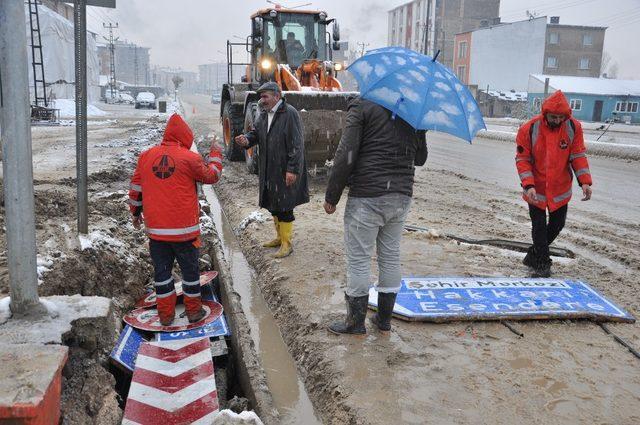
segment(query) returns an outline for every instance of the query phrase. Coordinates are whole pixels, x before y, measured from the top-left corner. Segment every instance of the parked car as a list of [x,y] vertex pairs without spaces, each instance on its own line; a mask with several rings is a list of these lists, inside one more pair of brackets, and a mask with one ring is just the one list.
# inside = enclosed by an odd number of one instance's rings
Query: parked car
[[214,92],[212,95],[211,99],[211,103],[214,104],[220,104],[221,102],[221,93],[219,92]]
[[135,101],[134,97],[129,94],[125,93],[120,93],[119,98],[120,103],[129,104],[133,104],[136,102]]
[[144,108],[155,109],[157,108],[155,95],[150,92],[141,92],[136,96],[135,107],[137,109]]

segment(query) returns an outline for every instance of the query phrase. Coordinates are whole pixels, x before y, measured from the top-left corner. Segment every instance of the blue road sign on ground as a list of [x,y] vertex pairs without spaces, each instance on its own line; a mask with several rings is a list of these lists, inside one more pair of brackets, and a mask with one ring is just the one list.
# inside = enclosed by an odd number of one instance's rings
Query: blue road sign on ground
[[110,358],[119,365],[127,369],[132,372],[135,368],[135,363],[140,345],[145,342],[149,341],[143,334],[134,328],[126,324],[116,344],[110,355]]
[[[537,319],[570,319],[583,318],[604,321],[634,322],[635,318],[597,292],[584,282],[550,278],[503,278],[412,277],[403,279],[394,309],[394,315],[404,320],[440,322],[468,320]],[[371,287],[369,297],[370,306],[377,307],[377,291]]]
[[[160,332],[156,333],[156,341],[162,341],[208,337],[210,338],[224,336],[229,336],[230,332],[223,312],[220,317],[211,323],[199,328],[183,331],[171,332],[173,333],[165,332]],[[217,298],[210,292],[206,293],[203,291],[202,299],[218,302]]]

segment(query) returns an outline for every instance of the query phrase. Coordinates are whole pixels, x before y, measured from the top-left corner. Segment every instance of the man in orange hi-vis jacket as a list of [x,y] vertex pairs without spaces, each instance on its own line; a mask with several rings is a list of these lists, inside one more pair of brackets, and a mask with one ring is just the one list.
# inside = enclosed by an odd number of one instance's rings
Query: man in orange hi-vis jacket
[[[559,234],[564,226],[567,213],[567,206],[572,194],[573,175],[575,175],[583,193],[583,201],[590,200],[592,193],[592,179],[586,154],[582,128],[580,122],[571,116],[571,109],[567,100],[561,91],[556,91],[543,102],[541,114],[528,121],[519,129],[516,140],[517,145],[516,164],[523,190],[523,199],[527,201],[532,222],[532,234],[533,244],[523,261],[524,264],[534,269],[534,277],[549,277],[551,262],[549,255],[549,246]],[[546,209],[550,210],[547,224]]]
[[199,276],[199,261],[200,234],[199,219],[200,211],[196,183],[215,184],[222,174],[222,156],[220,148],[213,143],[207,160],[190,150],[194,137],[187,123],[175,113],[169,119],[162,142],[141,154],[130,185],[129,202],[134,227],[138,230],[143,222],[150,241],[149,245],[154,268],[154,275],[158,314],[162,324],[166,326],[174,322],[176,295],[172,273],[175,259],[182,270],[184,302],[189,322],[194,323],[202,319],[206,313],[202,307]]

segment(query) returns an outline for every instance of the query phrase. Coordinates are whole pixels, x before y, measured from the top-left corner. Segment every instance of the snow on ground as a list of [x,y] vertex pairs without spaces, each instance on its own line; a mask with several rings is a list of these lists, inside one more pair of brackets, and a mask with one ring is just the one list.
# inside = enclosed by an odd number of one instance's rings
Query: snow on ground
[[261,223],[265,222],[267,219],[263,213],[257,210],[252,212],[246,217],[241,221],[238,227],[238,230],[243,230],[250,224],[254,222]]
[[50,315],[41,318],[35,322],[31,319],[27,320],[17,319],[10,319],[11,315],[9,308],[10,297],[0,298],[0,336],[5,343],[21,344],[26,343],[39,344],[61,344],[63,334],[71,330],[72,321],[82,318],[106,317],[109,313],[111,306],[111,300],[103,297],[87,297],[79,295],[71,296],[54,296],[40,299]]
[[[60,117],[71,118],[75,117],[76,111],[76,104],[74,99],[57,99],[52,103],[52,107],[59,110],[60,114]],[[104,116],[108,113],[104,111],[92,104],[87,104],[87,117],[95,117]]]
[[[636,145],[631,144],[617,143],[614,141],[599,141],[584,139],[589,153],[618,158],[623,159],[640,160],[640,144]],[[491,130],[479,130],[477,137],[508,142],[515,143],[517,131]]]
[[10,297],[5,297],[1,299],[0,300],[0,325],[6,323],[9,318],[11,317],[10,304]]

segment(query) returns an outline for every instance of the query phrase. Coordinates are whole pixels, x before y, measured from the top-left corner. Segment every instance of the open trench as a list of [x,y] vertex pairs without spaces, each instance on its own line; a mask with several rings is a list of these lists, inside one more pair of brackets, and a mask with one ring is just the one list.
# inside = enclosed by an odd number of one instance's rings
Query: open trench
[[250,333],[257,346],[257,352],[265,371],[267,382],[282,424],[307,424],[312,425],[321,423],[314,411],[309,397],[299,376],[294,362],[285,344],[272,314],[259,288],[254,281],[253,271],[241,250],[214,191],[209,187],[204,187],[204,194],[211,207],[211,215],[223,247],[225,257],[229,264],[233,278],[234,288],[240,296],[241,303],[250,327]]
[[[153,274],[144,232],[135,232],[131,226],[126,200],[130,177],[138,154],[150,144],[157,143],[163,129],[163,122],[155,120],[134,129],[114,146],[118,153],[104,169],[90,173],[89,181],[89,234],[83,239],[90,242],[86,248],[75,233],[75,179],[68,177],[52,177],[35,181],[39,265],[44,264],[39,291],[41,296],[66,295],[101,296],[111,299],[112,304],[107,318],[74,321],[71,331],[63,336],[62,343],[70,348],[69,360],[63,372],[62,408],[62,423],[111,425],[121,423],[132,373],[115,365],[109,357],[123,326],[122,318],[144,294]],[[220,409],[230,408],[238,412],[244,409],[255,410],[265,424],[316,424],[320,423],[272,316],[257,286],[253,284],[253,272],[240,250],[215,196],[209,188],[205,188],[206,200],[203,204],[203,247],[201,251],[201,272],[210,269],[219,271],[218,284],[213,288],[223,306],[231,334],[227,339],[228,355],[214,358]],[[0,297],[8,293],[6,263],[3,252],[0,256]],[[0,225],[4,222],[4,214],[0,214]]]

